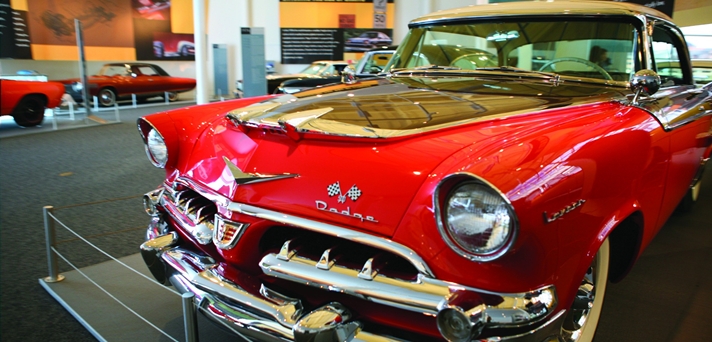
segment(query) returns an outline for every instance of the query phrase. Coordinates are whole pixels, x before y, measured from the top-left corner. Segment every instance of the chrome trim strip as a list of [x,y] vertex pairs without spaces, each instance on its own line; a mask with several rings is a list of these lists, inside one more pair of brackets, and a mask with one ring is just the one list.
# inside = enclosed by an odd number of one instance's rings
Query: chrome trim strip
[[268,175],[256,173],[246,173],[241,170],[238,166],[231,162],[228,158],[224,156],[223,159],[228,168],[232,174],[236,184],[248,184],[269,181],[282,179],[289,178],[294,178],[300,176],[297,174],[290,174],[286,173],[279,175]]
[[287,261],[281,259],[275,254],[267,254],[259,263],[264,273],[270,276],[295,282],[306,285],[318,287],[352,295],[370,301],[400,308],[411,311],[436,314],[438,305],[450,293],[449,284],[438,280],[427,278],[421,275],[415,282],[411,282],[389,278],[378,274],[372,281],[362,279],[358,277],[359,271],[332,265],[331,270],[320,268],[319,263],[312,260],[296,256]]
[[[508,197],[495,186],[486,180],[474,174],[467,172],[457,172],[444,177],[437,186],[433,198],[433,205],[435,212],[437,226],[442,238],[450,248],[458,254],[467,259],[479,262],[485,262],[494,260],[500,257],[510,250],[517,238],[519,229],[519,221],[513,206]],[[513,230],[512,235],[506,245],[495,253],[484,255],[476,255],[464,250],[453,241],[450,238],[446,228],[443,224],[443,211],[440,205],[439,197],[440,199],[442,185],[456,177],[468,177],[475,181],[493,189],[505,202],[509,206],[512,216]]]

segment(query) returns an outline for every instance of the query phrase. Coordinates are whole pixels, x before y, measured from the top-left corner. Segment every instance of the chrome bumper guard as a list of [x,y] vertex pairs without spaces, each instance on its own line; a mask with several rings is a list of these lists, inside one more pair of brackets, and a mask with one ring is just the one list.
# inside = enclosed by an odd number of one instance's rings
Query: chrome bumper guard
[[[330,303],[310,312],[304,312],[300,300],[288,297],[271,290],[262,284],[258,295],[254,295],[235,283],[220,276],[216,270],[219,265],[211,258],[177,247],[179,236],[174,232],[150,239],[141,246],[142,256],[156,279],[163,284],[171,283],[181,292],[193,292],[201,310],[209,318],[243,335],[260,340],[285,341],[395,341],[392,337],[376,335],[362,330],[361,323],[352,319],[349,310],[339,303]],[[469,323],[470,338],[474,340],[486,328],[519,328],[541,323],[536,329],[513,336],[483,338],[479,341],[533,341],[556,340],[565,311],[549,316],[556,304],[556,296],[553,286],[522,294],[496,294],[424,277],[412,282],[380,277],[369,280],[359,279],[357,274],[350,274],[348,269],[317,270],[308,260],[291,259],[286,261],[278,255],[270,254],[261,259],[260,265],[266,274],[303,283],[306,276],[313,281],[307,285],[323,287],[356,296],[373,302],[438,316],[439,328],[441,319],[464,320]],[[481,294],[501,297],[501,305],[488,305],[480,302],[473,306],[472,298]],[[316,278],[312,272],[322,272]]]

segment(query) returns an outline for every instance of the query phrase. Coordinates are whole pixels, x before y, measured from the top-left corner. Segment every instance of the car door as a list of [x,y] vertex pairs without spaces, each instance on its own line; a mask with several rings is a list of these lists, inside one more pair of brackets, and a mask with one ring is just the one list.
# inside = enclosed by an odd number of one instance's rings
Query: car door
[[659,22],[654,27],[651,39],[651,48],[654,65],[661,78],[661,88],[653,97],[654,113],[663,126],[669,138],[670,150],[665,196],[659,220],[665,220],[675,209],[679,201],[687,192],[701,165],[709,140],[708,136],[711,128],[712,108],[712,85],[696,89],[694,84],[687,47],[678,28]]
[[161,80],[161,77],[151,66],[145,65],[139,66],[132,66],[133,73],[135,76],[133,82],[137,94],[158,94],[164,91],[165,86]]

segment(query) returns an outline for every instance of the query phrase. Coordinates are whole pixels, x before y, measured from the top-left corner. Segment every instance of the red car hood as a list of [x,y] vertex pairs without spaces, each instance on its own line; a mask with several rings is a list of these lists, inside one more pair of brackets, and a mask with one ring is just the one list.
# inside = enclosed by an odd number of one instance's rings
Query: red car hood
[[[435,85],[431,79],[386,80],[382,79],[315,89],[292,96],[282,96],[233,111],[229,120],[221,116],[197,139],[190,158],[179,164],[180,174],[231,197],[234,201],[298,216],[332,223],[391,237],[416,194],[429,177],[444,177],[431,172],[448,157],[467,146],[484,151],[512,134],[535,129],[539,125],[556,125],[555,119],[543,120],[540,115],[527,115],[534,112],[586,102],[598,103],[622,96],[618,91],[599,87],[571,86],[525,83],[504,84],[491,82],[496,87],[485,87],[487,81],[455,79],[440,79]],[[236,185],[230,163],[245,172],[266,175],[290,175],[294,177],[249,184]],[[306,114],[325,111],[332,109],[316,118],[303,118]],[[463,92],[479,87],[480,93]]]

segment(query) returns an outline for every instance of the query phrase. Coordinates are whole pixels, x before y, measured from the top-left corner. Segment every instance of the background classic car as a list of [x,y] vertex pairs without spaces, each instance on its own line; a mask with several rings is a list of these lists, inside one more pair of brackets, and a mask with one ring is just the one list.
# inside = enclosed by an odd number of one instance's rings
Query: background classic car
[[[112,63],[104,65],[100,71],[95,75],[88,77],[89,87],[89,96],[97,96],[99,104],[103,106],[113,106],[118,99],[130,99],[132,94],[136,94],[139,101],[150,97],[163,96],[168,93],[169,100],[173,101],[178,98],[178,93],[192,90],[196,85],[195,80],[190,78],[172,77],[158,65],[143,63]],[[77,79],[60,80],[65,86],[66,91],[76,102],[83,102],[81,80]]]
[[367,31],[362,33],[357,37],[346,38],[344,49],[346,51],[364,51],[381,46],[387,46],[393,44],[392,39],[386,34],[382,32],[376,31]]
[[25,127],[32,126],[36,126],[42,123],[44,116],[45,108],[54,108],[60,105],[62,96],[64,93],[64,87],[61,83],[55,82],[25,81],[15,80],[0,79],[0,115],[11,115],[17,124]]
[[[152,217],[141,252],[156,280],[194,294],[203,314],[251,338],[306,341],[397,339],[420,341],[429,339],[502,341],[593,340],[608,282],[621,280],[673,211],[693,204],[699,194],[701,173],[712,152],[712,83],[696,89],[685,40],[677,27],[661,13],[638,5],[599,1],[511,3],[443,11],[411,21],[410,32],[386,68],[388,77],[323,87],[292,95],[252,98],[156,114],[139,119],[138,126],[151,163],[166,170],[166,182],[144,196],[145,209]],[[611,61],[604,66],[588,58],[594,45],[608,49]],[[680,74],[657,75],[657,63],[677,61]],[[464,42],[484,53],[453,55]],[[535,66],[532,56],[548,56],[547,62]],[[484,66],[477,63],[479,56],[488,58]]]
[[[359,78],[373,77],[382,71],[396,50],[398,46],[385,46],[367,51],[357,63],[352,71],[355,78]],[[289,94],[300,91],[337,82],[341,82],[344,70],[331,76],[317,78],[313,77],[308,77],[293,79],[282,82],[275,93],[285,93]]]

